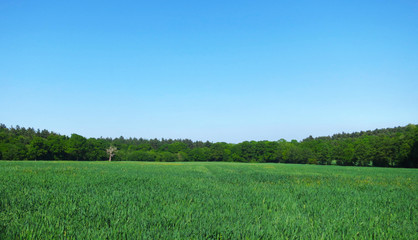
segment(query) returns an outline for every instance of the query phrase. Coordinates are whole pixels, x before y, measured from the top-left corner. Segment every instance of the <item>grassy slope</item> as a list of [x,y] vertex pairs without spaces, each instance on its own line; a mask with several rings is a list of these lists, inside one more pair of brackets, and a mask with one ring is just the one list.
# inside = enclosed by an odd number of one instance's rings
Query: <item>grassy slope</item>
[[0,162],[0,239],[17,238],[75,238],[80,239],[127,238],[173,239],[198,238],[202,239],[213,238],[235,239],[240,238],[289,239],[343,239],[389,239],[418,239],[417,227],[418,221],[418,169],[367,168],[278,164],[200,163],[86,162]]

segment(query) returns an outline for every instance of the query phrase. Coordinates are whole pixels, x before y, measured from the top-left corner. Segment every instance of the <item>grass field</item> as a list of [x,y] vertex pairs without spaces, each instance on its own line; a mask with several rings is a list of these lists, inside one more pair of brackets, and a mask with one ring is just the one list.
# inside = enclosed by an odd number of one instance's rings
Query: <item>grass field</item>
[[198,163],[91,162],[14,162],[2,161],[0,165],[0,239],[213,239],[418,239],[418,169],[369,168],[280,164]]

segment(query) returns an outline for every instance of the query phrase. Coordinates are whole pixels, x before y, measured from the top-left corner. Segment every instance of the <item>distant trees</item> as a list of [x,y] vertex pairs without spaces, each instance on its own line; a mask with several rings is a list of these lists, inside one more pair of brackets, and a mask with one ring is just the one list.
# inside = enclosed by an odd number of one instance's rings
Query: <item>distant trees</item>
[[34,137],[28,146],[28,153],[27,151],[28,156],[30,159],[39,160],[46,159],[50,157],[51,156],[47,156],[50,154],[50,148],[47,143],[47,141],[45,138],[39,137],[35,136],[37,137]]
[[72,134],[68,142],[67,147],[67,152],[71,158],[71,159],[80,160],[88,160],[86,159],[87,147],[87,139],[81,136],[76,134]]
[[121,161],[125,160],[134,161],[224,161],[270,163],[283,163],[316,164],[328,165],[333,164],[349,166],[411,167],[418,167],[418,126],[411,124],[407,126],[352,133],[340,133],[332,136],[315,138],[309,137],[299,142],[295,140],[289,141],[282,139],[275,141],[247,141],[236,144],[230,144],[222,142],[215,143],[189,140],[189,139],[159,139],[125,138],[121,137],[113,139],[109,138],[86,138],[77,134],[73,134],[69,137],[44,130],[36,130],[32,128],[12,127],[8,128],[4,124],[0,124],[0,159],[17,160],[95,160],[99,161],[108,160]]

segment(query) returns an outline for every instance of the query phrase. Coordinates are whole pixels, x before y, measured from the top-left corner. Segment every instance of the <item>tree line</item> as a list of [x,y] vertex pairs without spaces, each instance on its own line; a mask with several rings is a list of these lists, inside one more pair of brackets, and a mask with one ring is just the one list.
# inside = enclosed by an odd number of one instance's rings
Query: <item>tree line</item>
[[17,126],[8,128],[4,124],[0,124],[0,160],[53,160],[104,161],[110,159],[106,151],[111,145],[119,150],[112,159],[116,161],[160,161],[164,162],[181,161],[215,161],[238,162],[271,163],[286,163],[358,166],[403,167],[418,167],[418,125],[410,124],[406,126],[351,133],[340,133],[330,136],[314,138],[311,136],[301,141],[287,141],[283,139],[276,141],[246,141],[236,144],[221,142],[211,142],[193,141],[189,139],[169,139],[117,138],[86,138],[75,133],[70,136],[62,135],[46,130],[39,130]]

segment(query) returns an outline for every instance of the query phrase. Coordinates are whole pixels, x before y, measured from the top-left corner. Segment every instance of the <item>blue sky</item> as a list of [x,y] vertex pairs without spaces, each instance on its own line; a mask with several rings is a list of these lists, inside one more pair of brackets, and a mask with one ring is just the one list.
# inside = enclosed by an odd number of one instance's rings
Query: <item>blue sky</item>
[[418,1],[385,1],[148,1],[22,1],[2,0],[0,4],[0,123],[45,129],[64,134],[77,133],[87,137],[189,138],[193,140],[236,142],[255,140],[302,139],[310,135],[317,136],[418,123]]

